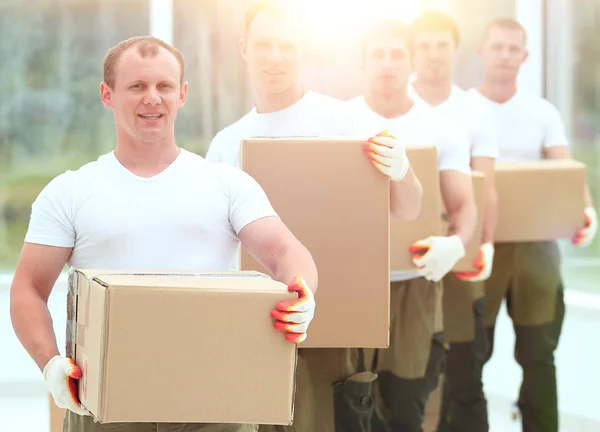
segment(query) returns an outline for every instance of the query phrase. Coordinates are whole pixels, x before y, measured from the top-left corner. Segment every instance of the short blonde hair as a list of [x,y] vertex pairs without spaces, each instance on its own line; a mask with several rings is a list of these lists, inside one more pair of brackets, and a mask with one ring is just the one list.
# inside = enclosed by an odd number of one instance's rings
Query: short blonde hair
[[108,51],[104,59],[103,65],[104,69],[104,74],[103,79],[109,87],[113,88],[115,83],[115,66],[122,53],[132,47],[136,46],[139,54],[143,57],[152,57],[158,54],[160,47],[164,48],[170,52],[176,59],[180,66],[180,81],[183,82],[184,78],[184,60],[180,51],[167,43],[153,36],[137,36],[125,40],[119,43]]
[[485,27],[483,33],[483,40],[486,39],[491,29],[495,28],[499,28],[509,30],[518,30],[522,32],[523,36],[524,44],[527,40],[527,34],[525,28],[516,20],[512,18],[496,18],[488,23]]

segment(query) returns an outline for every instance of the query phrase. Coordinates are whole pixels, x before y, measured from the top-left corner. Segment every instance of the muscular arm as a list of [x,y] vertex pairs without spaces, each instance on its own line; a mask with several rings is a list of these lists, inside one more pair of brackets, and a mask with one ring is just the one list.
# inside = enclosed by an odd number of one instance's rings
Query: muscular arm
[[422,185],[410,166],[405,177],[399,181],[390,181],[390,211],[393,217],[403,221],[412,221],[417,219],[421,211],[423,192]]
[[440,171],[440,183],[442,198],[446,209],[450,217],[450,230],[449,235],[457,235],[466,247],[472,239],[477,219],[477,213],[473,195],[472,182],[470,176],[462,172],[451,170]]
[[288,284],[297,276],[301,276],[315,293],[318,285],[318,275],[315,263],[310,253],[290,231],[279,217],[271,216],[262,218],[248,224],[240,231],[238,236],[242,244],[254,258],[268,270],[277,281]]
[[51,316],[47,304],[48,298],[73,249],[67,248],[25,243],[19,260],[10,291],[10,310],[12,325],[19,340],[38,366],[41,372],[49,360],[59,353],[53,328]]
[[[567,146],[559,145],[555,146],[544,148],[544,157],[547,159],[572,159],[571,155]],[[586,207],[593,207],[593,203],[588,185],[586,181],[584,188],[584,202]]]
[[495,182],[494,159],[485,157],[471,157],[471,166],[474,171],[484,172],[486,176],[486,184],[483,229],[482,238],[482,243],[494,243],[494,235],[497,224],[497,211],[498,201],[497,192],[495,186]]

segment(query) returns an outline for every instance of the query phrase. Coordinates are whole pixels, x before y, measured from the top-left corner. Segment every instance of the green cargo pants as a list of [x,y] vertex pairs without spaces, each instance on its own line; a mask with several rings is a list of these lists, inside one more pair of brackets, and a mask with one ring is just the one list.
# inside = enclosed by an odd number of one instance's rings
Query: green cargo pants
[[365,350],[367,362],[378,376],[375,386],[375,409],[376,413],[373,417],[372,432],[421,432],[425,414],[425,406],[431,393],[436,389],[444,361],[444,352],[442,328],[441,284],[428,281],[422,277],[410,280],[392,283],[390,297],[390,345],[387,349]]
[[95,423],[91,417],[78,415],[67,409],[63,425],[62,432],[94,432],[98,431],[133,432],[255,432],[259,429],[257,425],[229,424],[172,423],[109,423],[105,424]]
[[259,432],[370,432],[370,424],[374,409],[373,398],[373,383],[377,377],[374,373],[366,371],[363,350],[351,348],[301,348],[299,351],[296,380],[297,384],[296,391],[294,421],[292,426],[260,425]]
[[495,320],[502,301],[506,299],[507,309],[514,326],[516,339],[515,358],[522,368],[523,376],[518,403],[522,418],[522,428],[524,432],[558,432],[557,388],[554,355],[561,334],[565,310],[562,281],[560,271],[561,257],[556,242],[536,242],[532,243],[498,244],[495,247],[494,265],[491,277],[485,282],[486,298],[486,323],[488,331],[489,348],[486,361],[492,358]]
[[487,414],[487,404],[483,390],[482,373],[488,350],[488,344],[485,317],[484,282],[467,282],[459,279],[451,272],[443,280],[443,302],[444,334],[448,349],[446,355],[445,378],[442,390],[439,425],[436,432],[487,432],[489,428]]

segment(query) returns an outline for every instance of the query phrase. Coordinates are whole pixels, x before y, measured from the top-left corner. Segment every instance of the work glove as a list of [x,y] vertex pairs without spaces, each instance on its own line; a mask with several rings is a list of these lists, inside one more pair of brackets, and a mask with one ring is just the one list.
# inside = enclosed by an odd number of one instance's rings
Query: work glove
[[405,146],[393,136],[389,134],[387,130],[383,131],[371,138],[363,145],[363,149],[366,155],[380,172],[387,176],[393,181],[398,181],[404,178],[408,170],[410,164],[407,156]]
[[495,249],[493,243],[485,243],[480,246],[480,250],[473,263],[473,264],[477,271],[471,272],[456,272],[456,276],[460,279],[466,281],[475,282],[487,280],[491,274],[493,263]]
[[597,227],[597,213],[593,207],[587,207],[584,211],[584,227],[581,228],[572,239],[572,243],[576,246],[581,247],[588,247],[591,243],[596,235]]
[[78,399],[77,380],[82,377],[82,372],[72,359],[56,355],[46,365],[43,370],[43,376],[47,384],[55,402],[58,407],[68,409],[79,415],[89,415],[89,412],[82,407]]
[[271,312],[271,317],[275,319],[274,326],[277,330],[286,333],[286,339],[292,343],[299,344],[305,340],[308,327],[314,316],[315,302],[313,292],[302,278],[296,277],[288,286],[288,291],[298,293],[298,298],[294,300],[289,300],[281,302]]
[[428,280],[436,282],[441,280],[465,254],[465,250],[461,240],[456,234],[448,237],[440,236],[432,236],[416,242],[409,246],[409,250],[413,257],[413,262],[416,266],[421,276]]

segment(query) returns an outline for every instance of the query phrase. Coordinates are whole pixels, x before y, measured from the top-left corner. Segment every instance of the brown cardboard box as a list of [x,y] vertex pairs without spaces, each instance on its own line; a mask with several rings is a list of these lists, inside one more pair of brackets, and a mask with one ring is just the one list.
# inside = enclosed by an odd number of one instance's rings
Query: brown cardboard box
[[422,210],[417,220],[408,222],[391,219],[391,271],[402,271],[415,270],[416,268],[412,260],[412,256],[409,252],[409,246],[416,241],[435,235],[443,235],[441,219],[442,208],[439,178],[437,149],[433,146],[409,146],[406,151],[414,172],[421,182],[423,189]]
[[179,422],[288,424],[292,423],[295,383],[296,347],[274,328],[270,312],[277,302],[298,297],[287,291],[286,285],[258,273],[165,273],[99,270],[72,270],[69,280],[67,342],[67,356],[75,359],[84,376],[78,381],[79,397],[83,405],[102,423],[125,422]]
[[55,403],[53,398],[51,394],[49,394],[49,405],[50,427],[50,432],[62,432],[62,427],[63,421],[66,411],[65,409],[58,407]]
[[570,160],[543,160],[528,162],[497,162],[495,179],[498,196],[498,223],[495,234],[495,242],[519,242],[552,240],[572,237],[583,224],[585,169],[585,164]]
[[[267,194],[273,206],[284,222],[311,253],[319,270],[319,285],[316,295],[316,313],[302,347],[387,347],[389,342],[390,217],[389,212],[389,180],[375,169],[363,153],[362,146],[364,140],[315,138],[262,138],[243,140],[241,147],[241,168],[258,181]],[[267,271],[243,249],[241,255],[241,269]]]
[[[456,263],[452,271],[457,272],[471,272],[477,270],[473,264],[480,250],[483,229],[484,207],[485,203],[486,181],[485,173],[476,171],[472,171],[471,177],[474,196],[477,212],[477,222],[473,236],[471,241],[466,248],[464,257]],[[449,219],[445,211],[442,220],[444,234],[448,232],[449,228]]]

